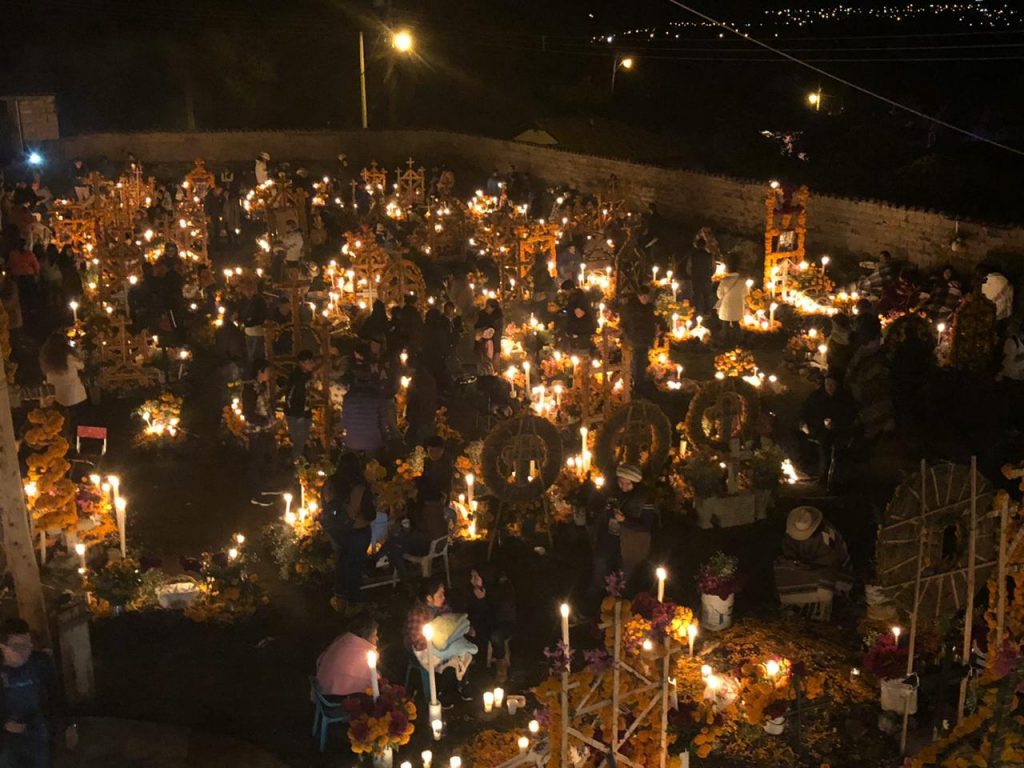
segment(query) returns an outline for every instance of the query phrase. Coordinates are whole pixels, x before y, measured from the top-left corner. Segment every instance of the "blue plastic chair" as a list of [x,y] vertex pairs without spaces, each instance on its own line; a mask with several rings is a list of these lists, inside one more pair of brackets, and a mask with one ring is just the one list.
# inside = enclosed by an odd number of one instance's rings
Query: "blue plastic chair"
[[404,684],[405,689],[411,692],[410,685],[414,672],[418,671],[420,679],[420,688],[425,702],[429,702],[429,682],[428,671],[420,664],[418,659],[412,652],[408,652],[408,661]]
[[316,737],[319,730],[319,745],[320,753],[324,752],[328,727],[336,723],[345,723],[349,722],[349,716],[341,707],[339,703],[328,700],[323,693],[315,676],[310,676],[309,680],[315,709],[312,731],[312,735]]

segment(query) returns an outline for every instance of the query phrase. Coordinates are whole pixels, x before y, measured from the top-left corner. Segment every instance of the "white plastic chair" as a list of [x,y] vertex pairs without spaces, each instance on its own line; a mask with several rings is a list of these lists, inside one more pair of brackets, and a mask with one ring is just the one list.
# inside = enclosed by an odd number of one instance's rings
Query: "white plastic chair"
[[443,558],[447,585],[451,587],[449,556],[448,552],[450,541],[449,535],[445,535],[432,541],[428,553],[422,556],[417,556],[408,554],[404,555],[405,560],[412,563],[417,563],[420,567],[423,578],[429,578],[432,573],[432,562],[436,559]]

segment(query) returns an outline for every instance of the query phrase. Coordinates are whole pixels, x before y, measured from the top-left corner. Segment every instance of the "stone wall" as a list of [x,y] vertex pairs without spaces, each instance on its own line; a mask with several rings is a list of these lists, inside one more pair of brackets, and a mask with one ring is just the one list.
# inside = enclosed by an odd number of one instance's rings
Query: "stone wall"
[[[346,152],[355,168],[374,159],[393,169],[410,156],[422,163],[446,162],[457,171],[481,179],[492,167],[505,171],[510,163],[547,183],[567,182],[582,189],[597,189],[614,173],[632,198],[657,202],[663,214],[692,226],[709,223],[723,231],[759,242],[763,228],[765,187],[763,183],[645,165],[507,141],[435,131],[337,132],[231,132],[92,134],[61,139],[58,151],[65,157],[122,159],[130,150],[144,162],[187,163],[199,156],[211,163],[251,161],[260,150],[294,163],[332,164],[338,152]],[[931,211],[893,206],[880,201],[848,199],[812,193],[808,217],[810,254],[856,257],[872,256],[883,248],[925,267],[952,261],[962,268],[991,257],[1014,271],[1010,257],[1024,254],[1024,228],[969,221],[958,222],[965,245],[955,254],[949,248],[957,223],[951,216]]]

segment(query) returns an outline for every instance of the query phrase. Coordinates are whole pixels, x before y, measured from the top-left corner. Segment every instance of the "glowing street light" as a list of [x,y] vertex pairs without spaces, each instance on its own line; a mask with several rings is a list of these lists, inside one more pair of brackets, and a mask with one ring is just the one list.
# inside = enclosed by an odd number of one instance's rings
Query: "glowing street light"
[[809,106],[813,108],[817,113],[820,109],[824,97],[820,85],[817,90],[809,93],[806,98]]
[[[368,128],[368,117],[366,87],[366,71],[364,37],[362,31],[359,31],[359,67],[362,125],[363,130]],[[391,35],[391,46],[400,53],[408,53],[412,51],[414,46],[414,38],[409,30],[399,30]]]
[[632,70],[635,63],[633,57],[616,54],[613,60],[613,65],[611,79],[611,93],[614,94],[617,72],[621,69],[628,71]]
[[404,53],[410,52],[413,48],[414,44],[414,40],[412,34],[407,30],[400,30],[392,36],[392,46],[398,51]]

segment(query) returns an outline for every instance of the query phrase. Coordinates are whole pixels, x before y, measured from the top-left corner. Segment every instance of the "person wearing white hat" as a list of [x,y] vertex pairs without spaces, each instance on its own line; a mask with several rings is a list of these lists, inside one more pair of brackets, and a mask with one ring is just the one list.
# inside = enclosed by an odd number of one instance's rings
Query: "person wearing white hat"
[[625,463],[616,468],[616,484],[608,489],[603,506],[596,519],[592,575],[585,602],[586,610],[596,611],[604,594],[607,576],[620,569],[627,580],[649,554],[654,515],[654,509],[640,485],[643,479],[641,470],[636,465]]
[[835,527],[824,518],[821,510],[810,506],[801,506],[793,509],[788,515],[781,556],[774,563],[776,587],[783,604],[804,605],[829,601],[835,592],[848,593],[853,581],[851,562],[845,542]]

